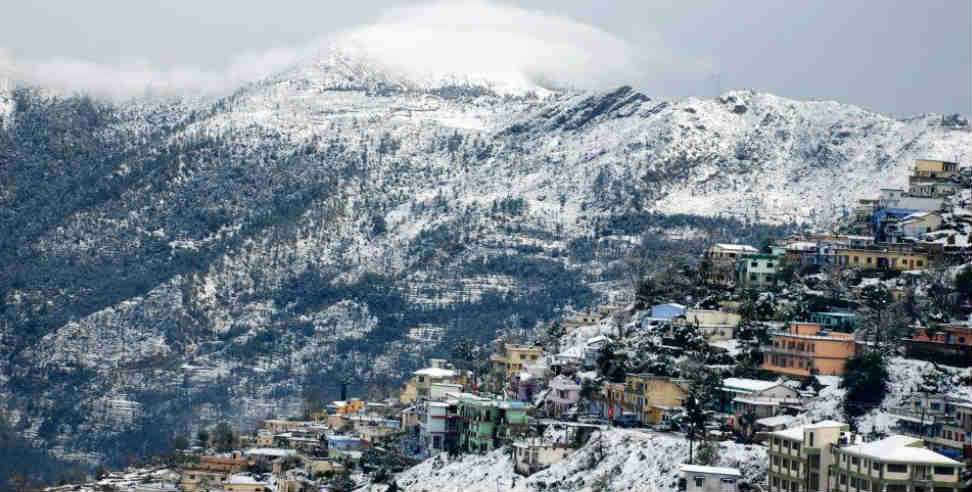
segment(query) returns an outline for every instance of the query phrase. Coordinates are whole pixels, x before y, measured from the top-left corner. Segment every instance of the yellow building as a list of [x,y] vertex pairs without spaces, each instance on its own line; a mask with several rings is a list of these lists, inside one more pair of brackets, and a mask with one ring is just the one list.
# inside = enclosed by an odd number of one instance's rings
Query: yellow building
[[[828,486],[833,460],[830,448],[841,441],[842,434],[850,428],[847,424],[835,421],[824,421],[769,433],[767,454],[769,462],[767,477],[770,492],[822,492],[830,490]],[[854,492],[866,492],[862,489]]]
[[853,268],[866,269],[896,270],[901,271],[927,268],[931,262],[927,251],[906,247],[886,245],[871,249],[837,248],[836,253],[838,264]]
[[180,482],[180,486],[185,490],[189,492],[194,492],[218,488],[228,476],[230,472],[201,469],[199,468],[187,468],[182,471]]
[[221,489],[230,492],[271,492],[273,489],[269,483],[259,481],[248,475],[233,475],[227,478],[220,486]]
[[319,473],[323,474],[329,472],[338,473],[344,470],[344,466],[340,462],[329,460],[321,460],[305,459],[304,464],[306,473],[312,477]]
[[916,159],[913,176],[928,178],[949,178],[958,174],[958,164],[954,162],[935,160]]
[[312,421],[296,421],[273,419],[264,420],[265,428],[267,430],[273,434],[292,431],[299,428],[309,426],[315,423]]
[[681,407],[687,394],[687,386],[684,381],[671,378],[646,374],[628,374],[622,389],[623,397],[619,400],[625,410],[634,413],[643,424],[659,424],[664,415],[663,409]]
[[536,363],[543,355],[543,350],[539,347],[532,347],[509,344],[504,344],[504,354],[493,354],[490,358],[492,365],[492,371],[494,378],[498,378],[504,381],[510,381],[513,376],[518,374],[526,365]]

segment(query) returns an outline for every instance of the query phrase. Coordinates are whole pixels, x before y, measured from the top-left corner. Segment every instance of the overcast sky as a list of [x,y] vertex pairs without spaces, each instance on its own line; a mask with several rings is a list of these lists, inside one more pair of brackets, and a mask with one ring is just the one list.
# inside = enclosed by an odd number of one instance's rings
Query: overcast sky
[[[437,24],[455,22],[457,32],[475,31],[477,22],[491,23],[488,36],[475,38],[480,45],[473,55],[486,57],[485,48],[512,53],[532,28],[543,40],[520,55],[544,60],[537,70],[547,70],[560,59],[584,68],[569,71],[576,78],[597,79],[598,86],[627,83],[659,97],[712,96],[719,90],[750,88],[800,99],[832,99],[899,116],[930,112],[970,114],[972,86],[972,3],[967,0],[816,0],[812,1],[752,0],[640,0],[624,1],[530,0],[482,3],[466,12],[467,4],[442,3],[400,11],[417,3],[376,0],[339,2],[332,0],[52,0],[6,2],[0,20],[0,48],[7,66],[64,84],[97,85],[99,78],[120,78],[112,69],[128,74],[145,69],[133,84],[163,75],[175,86],[194,79],[222,77],[235,83],[261,73],[242,69],[258,65],[273,68],[322,39],[338,33],[384,24],[397,17],[415,25],[435,16]],[[513,35],[506,41],[501,19],[508,18]],[[604,59],[605,73],[597,73],[590,62]],[[401,44],[384,36],[382,43],[401,49]],[[462,46],[462,38],[450,38],[447,44]],[[585,51],[574,60],[566,50]],[[233,78],[221,75],[232,70]]]

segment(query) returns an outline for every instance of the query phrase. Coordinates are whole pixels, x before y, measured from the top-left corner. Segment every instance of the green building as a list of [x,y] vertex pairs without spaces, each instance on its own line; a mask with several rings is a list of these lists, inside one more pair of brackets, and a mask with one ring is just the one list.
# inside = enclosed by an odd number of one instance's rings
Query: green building
[[811,322],[820,324],[825,329],[848,333],[854,333],[856,326],[856,314],[848,312],[813,312],[810,317]]
[[528,429],[529,420],[528,413],[530,406],[524,402],[514,401],[496,400],[480,397],[473,395],[465,394],[458,397],[458,412],[462,420],[459,438],[459,448],[467,452],[484,453],[508,443],[518,436],[525,435]]

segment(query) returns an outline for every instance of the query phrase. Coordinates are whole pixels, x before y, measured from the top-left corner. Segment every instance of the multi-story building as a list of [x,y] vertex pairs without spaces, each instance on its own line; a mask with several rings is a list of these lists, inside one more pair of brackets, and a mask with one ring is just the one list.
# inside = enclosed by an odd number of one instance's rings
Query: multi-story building
[[972,443],[972,415],[965,415],[971,412],[972,402],[952,398],[938,394],[924,394],[918,393],[905,400],[901,406],[888,408],[888,413],[896,420],[894,430],[898,433],[923,440],[928,448],[952,457],[959,457],[963,455],[966,447]]
[[958,164],[955,162],[936,160],[916,159],[913,176],[921,178],[950,178],[958,175]]
[[839,442],[843,433],[850,428],[847,424],[835,421],[825,421],[769,433],[768,448],[768,480],[771,492],[827,492],[833,455],[830,451],[830,446]]
[[854,332],[856,327],[856,313],[851,312],[829,311],[827,312],[813,312],[810,317],[810,321],[819,324],[826,329],[833,331],[838,331],[850,333]]
[[738,278],[738,284],[747,288],[766,287],[775,285],[777,272],[780,262],[780,258],[776,256],[767,254],[746,254],[741,256],[736,263],[736,271]]
[[856,353],[854,334],[824,331],[819,323],[791,322],[785,331],[772,332],[772,343],[761,348],[764,355],[763,369],[785,375],[806,377],[817,374],[824,375],[843,375],[845,362]]
[[461,418],[461,431],[458,443],[461,449],[471,452],[483,453],[490,451],[510,442],[519,437],[526,435],[529,425],[528,410],[532,407],[524,402],[488,399],[468,394],[457,395],[458,409],[458,414]]
[[548,386],[549,392],[546,398],[549,413],[553,416],[558,417],[573,405],[579,402],[581,386],[574,381],[563,376],[559,376],[551,380]]
[[776,416],[786,409],[801,409],[802,403],[799,392],[788,386],[778,382],[757,380],[741,378],[724,378],[720,394],[723,405],[719,410],[733,415],[730,425],[742,432],[753,432],[755,422],[749,422],[747,418],[759,419]]
[[759,253],[757,249],[748,245],[718,243],[711,246],[707,251],[705,255],[708,264],[708,268],[705,274],[705,279],[707,283],[717,285],[729,285],[733,283],[735,279],[735,263],[742,255]]
[[431,456],[443,451],[455,448],[458,442],[461,416],[459,414],[457,403],[454,399],[449,401],[424,401],[418,404],[419,426],[419,440],[423,456]]
[[543,355],[543,350],[539,347],[504,344],[504,353],[500,354],[493,354],[490,358],[492,365],[492,377],[490,383],[490,389],[494,392],[498,392],[517,375],[521,372],[526,365],[536,363]]
[[[666,413],[665,409],[680,408],[687,395],[687,381],[648,374],[627,374],[624,385],[614,386],[609,389],[615,403],[619,403],[623,412],[633,413],[642,424],[659,424]],[[616,411],[607,416],[616,418],[622,415]]]
[[877,441],[862,443],[841,443],[831,446],[832,456],[828,481],[828,490],[835,492],[957,492],[964,486],[961,480],[962,464],[943,455],[926,448],[921,439],[902,435],[896,435]]
[[869,248],[841,248],[836,251],[837,263],[849,267],[863,269],[898,270],[899,271],[921,269],[927,268],[930,264],[930,256],[931,252],[927,247],[911,246],[892,244],[882,244]]
[[934,332],[923,327],[916,329],[912,338],[904,340],[905,346],[909,357],[934,361],[945,364],[968,367],[972,364],[972,316],[968,322],[941,324],[936,326]]

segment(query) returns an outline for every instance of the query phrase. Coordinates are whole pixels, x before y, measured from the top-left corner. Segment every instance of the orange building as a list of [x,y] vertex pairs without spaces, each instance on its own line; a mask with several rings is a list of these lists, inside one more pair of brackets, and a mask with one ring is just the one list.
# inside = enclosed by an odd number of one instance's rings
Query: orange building
[[775,332],[772,337],[772,344],[763,347],[764,360],[763,369],[782,374],[794,376],[809,376],[813,374],[828,375],[842,375],[847,359],[855,355],[856,348],[853,334],[824,331],[819,323],[793,322],[783,331]]

